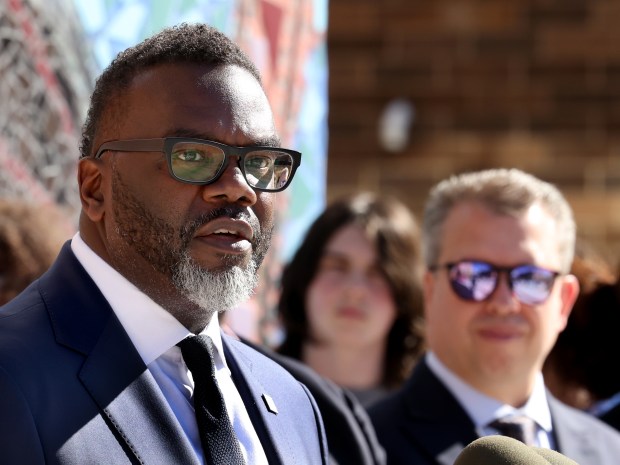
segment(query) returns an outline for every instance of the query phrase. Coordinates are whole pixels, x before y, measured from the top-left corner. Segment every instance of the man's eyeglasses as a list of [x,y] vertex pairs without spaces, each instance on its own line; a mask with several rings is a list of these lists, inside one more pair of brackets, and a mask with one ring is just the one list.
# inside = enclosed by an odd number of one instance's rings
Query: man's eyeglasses
[[508,282],[514,296],[522,303],[528,305],[535,305],[544,303],[551,293],[555,280],[560,273],[533,265],[522,265],[510,268],[504,267],[499,267],[483,261],[464,260],[457,262],[434,266],[429,269],[433,271],[444,268],[448,269],[448,279],[453,290],[462,300],[480,302],[489,298],[497,288],[500,273],[506,273],[508,277]]
[[225,170],[230,156],[239,156],[238,165],[248,184],[257,191],[276,192],[284,190],[290,183],[301,161],[301,152],[279,148],[258,146],[238,147],[201,139],[174,137],[165,138],[122,140],[104,142],[97,151],[94,158],[99,158],[107,151],[136,152],[163,152],[166,156],[170,173],[173,178],[185,183],[205,185],[215,182]]

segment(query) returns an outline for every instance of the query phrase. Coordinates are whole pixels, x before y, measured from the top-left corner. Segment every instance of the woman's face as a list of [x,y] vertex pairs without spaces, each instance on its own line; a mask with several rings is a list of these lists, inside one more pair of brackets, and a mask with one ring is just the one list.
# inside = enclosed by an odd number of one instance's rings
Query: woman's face
[[396,317],[396,306],[387,280],[380,268],[378,256],[375,245],[371,243],[359,226],[352,224],[343,227],[335,233],[326,245],[319,262],[316,275],[309,285],[306,295],[306,308],[312,341],[323,345],[344,346],[358,348],[384,345],[389,331]]

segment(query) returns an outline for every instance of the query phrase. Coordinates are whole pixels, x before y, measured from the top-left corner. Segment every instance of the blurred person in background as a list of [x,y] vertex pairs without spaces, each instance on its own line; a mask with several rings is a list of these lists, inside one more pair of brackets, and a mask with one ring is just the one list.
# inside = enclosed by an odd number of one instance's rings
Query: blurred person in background
[[283,273],[279,309],[285,332],[285,339],[278,349],[280,353],[304,362],[322,376],[353,392],[364,406],[368,406],[401,384],[410,371],[422,349],[421,324],[422,315],[420,270],[421,266],[419,228],[408,208],[396,199],[365,192],[343,198],[330,204],[310,227],[302,243]]
[[579,242],[577,248],[571,271],[578,279],[580,284],[580,293],[576,301],[564,331],[560,334],[543,367],[545,382],[553,394],[565,403],[593,414],[617,429],[620,429],[620,373],[614,369],[620,349],[617,329],[620,325],[620,287],[612,267],[590,244]]
[[492,169],[450,177],[433,187],[425,206],[422,239],[426,272],[424,276],[424,303],[427,352],[401,390],[372,406],[369,412],[380,442],[386,451],[389,465],[428,465],[451,464],[465,446],[480,437],[498,434],[515,438],[529,445],[558,451],[582,465],[616,465],[620,456],[620,434],[600,421],[555,399],[546,389],[541,371],[545,359],[566,323],[579,289],[578,279],[570,273],[574,250],[576,228],[570,206],[556,187],[517,169]]
[[0,198],[0,305],[7,303],[50,267],[58,254],[70,230],[67,220],[57,211],[48,205],[41,205],[22,201],[15,198]]

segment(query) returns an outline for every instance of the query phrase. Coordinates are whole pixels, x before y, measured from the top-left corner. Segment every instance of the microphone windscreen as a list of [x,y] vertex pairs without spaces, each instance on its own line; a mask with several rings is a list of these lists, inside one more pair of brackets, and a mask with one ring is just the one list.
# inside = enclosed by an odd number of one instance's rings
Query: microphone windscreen
[[454,465],[549,465],[549,462],[532,448],[515,439],[509,437],[498,435],[492,435],[477,439],[465,447],[461,452],[454,463]]
[[567,457],[563,455],[558,452],[548,449],[536,447],[531,448],[537,453],[543,457],[552,465],[578,465],[578,463]]

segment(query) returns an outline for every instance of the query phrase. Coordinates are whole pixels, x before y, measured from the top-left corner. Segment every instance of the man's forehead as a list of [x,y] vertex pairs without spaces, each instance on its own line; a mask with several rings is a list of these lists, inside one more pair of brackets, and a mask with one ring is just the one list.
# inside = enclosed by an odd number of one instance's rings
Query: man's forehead
[[235,64],[221,64],[217,65],[198,66],[194,68],[201,76],[200,83],[206,86],[216,85],[221,85],[221,81],[228,82],[243,79],[248,85],[257,86],[262,89],[261,83],[247,70]]
[[453,210],[454,215],[448,221],[440,236],[439,250],[442,260],[452,260],[468,258],[482,259],[506,265],[535,262],[541,265],[557,268],[560,257],[560,250],[556,239],[558,234],[556,221],[544,207],[538,204],[534,204],[520,214],[507,214],[495,212],[481,204],[475,205],[471,203],[463,202],[462,208]]
[[[181,63],[165,63],[148,68],[136,75],[128,89],[109,106],[107,114],[113,124],[111,129],[127,130],[127,117],[131,118],[131,134],[120,134],[105,138],[105,140],[121,137],[145,138],[152,137],[180,136],[201,138],[236,145],[257,145],[278,146],[279,142],[274,123],[271,108],[262,88],[254,76],[239,66],[231,65],[216,66]],[[223,140],[222,131],[250,135],[252,140]],[[156,126],[158,133],[147,133]]]

